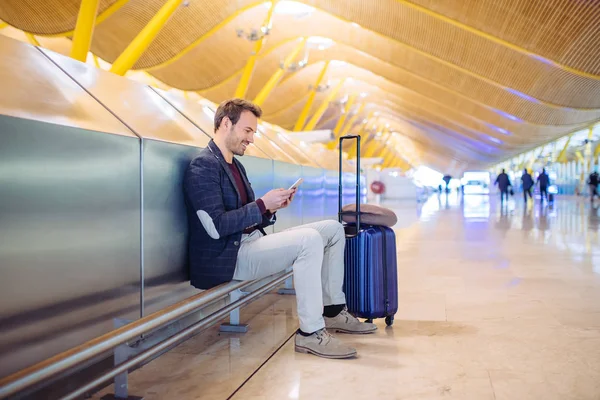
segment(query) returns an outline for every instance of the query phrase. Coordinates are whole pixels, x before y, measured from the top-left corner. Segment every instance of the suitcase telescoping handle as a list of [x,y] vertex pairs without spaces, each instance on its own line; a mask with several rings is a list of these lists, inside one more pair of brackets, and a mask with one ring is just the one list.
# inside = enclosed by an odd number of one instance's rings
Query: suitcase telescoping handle
[[356,163],[356,235],[358,235],[360,228],[360,149],[361,135],[347,135],[339,137],[339,199],[338,217],[340,224],[342,221],[342,177],[343,173],[342,168],[342,149],[343,141],[346,140],[356,139],[357,154]]

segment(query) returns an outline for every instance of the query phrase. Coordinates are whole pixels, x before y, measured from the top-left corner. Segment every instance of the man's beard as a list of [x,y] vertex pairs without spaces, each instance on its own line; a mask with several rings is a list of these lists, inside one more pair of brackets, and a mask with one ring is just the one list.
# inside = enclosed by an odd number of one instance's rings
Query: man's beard
[[241,142],[237,139],[232,127],[228,133],[227,142],[227,146],[230,151],[235,155],[239,156],[243,156],[244,154],[243,146]]

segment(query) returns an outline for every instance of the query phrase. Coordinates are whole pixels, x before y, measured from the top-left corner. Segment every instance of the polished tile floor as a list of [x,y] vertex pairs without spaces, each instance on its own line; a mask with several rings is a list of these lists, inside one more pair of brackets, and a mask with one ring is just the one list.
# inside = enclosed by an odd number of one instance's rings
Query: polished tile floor
[[[294,352],[291,338],[297,326],[293,296],[266,295],[242,310],[243,319],[251,325],[248,334],[219,334],[217,327],[199,335],[130,375],[130,393],[152,399],[472,399],[520,400],[531,399],[600,399],[600,211],[584,199],[560,198],[553,207],[523,203],[518,197],[501,206],[494,197],[450,195],[433,196],[419,208],[410,203],[390,205],[398,212],[399,309],[394,326],[386,328],[382,320],[377,321],[379,332],[366,336],[339,336],[359,350],[358,358],[350,360],[327,360]],[[96,396],[111,392],[110,387]]]

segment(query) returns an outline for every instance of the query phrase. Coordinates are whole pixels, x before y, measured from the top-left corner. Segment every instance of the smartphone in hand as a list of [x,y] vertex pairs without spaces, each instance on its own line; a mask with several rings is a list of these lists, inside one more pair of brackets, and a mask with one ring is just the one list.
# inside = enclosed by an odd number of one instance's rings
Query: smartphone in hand
[[303,178],[299,178],[288,190],[291,190],[296,188],[303,182]]
[[[303,178],[299,178],[288,190],[290,190],[297,189],[302,182],[303,182]],[[291,198],[293,196],[290,196],[290,200]]]

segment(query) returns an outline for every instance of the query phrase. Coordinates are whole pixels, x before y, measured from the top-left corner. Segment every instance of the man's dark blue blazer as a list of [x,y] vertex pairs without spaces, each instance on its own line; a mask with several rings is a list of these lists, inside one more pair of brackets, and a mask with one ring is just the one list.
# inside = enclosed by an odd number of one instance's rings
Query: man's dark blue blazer
[[237,159],[233,161],[239,169],[247,193],[248,201],[247,205],[242,205],[242,200],[230,168],[217,145],[211,140],[208,145],[189,165],[185,174],[183,186],[189,225],[188,259],[190,270],[191,285],[201,289],[207,289],[232,280],[235,269],[243,230],[252,227],[264,227],[274,224],[276,219],[274,215],[270,218],[262,214],[255,200],[255,196],[243,165]]

